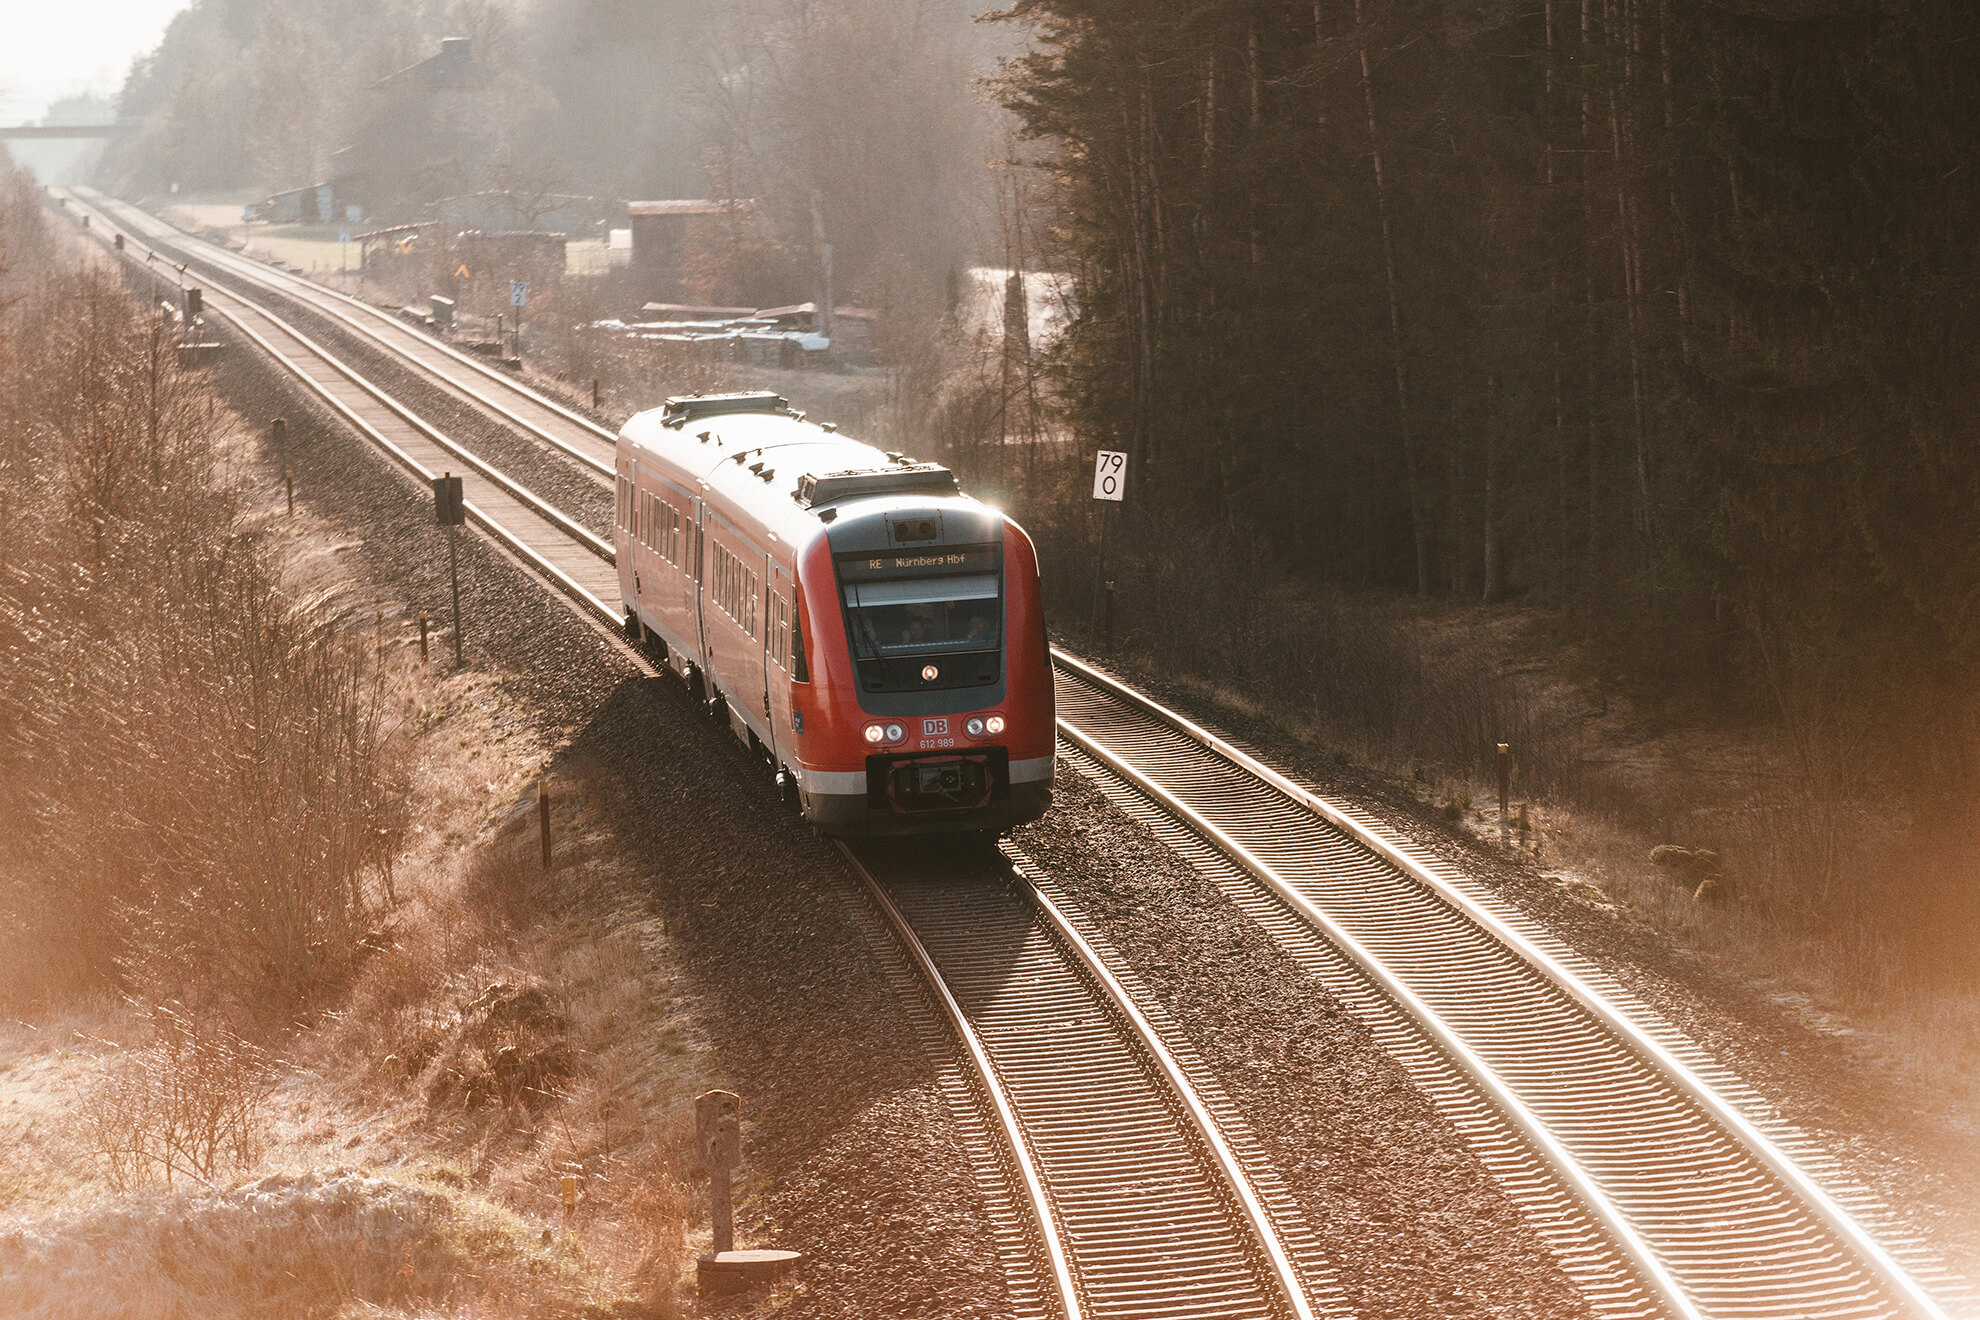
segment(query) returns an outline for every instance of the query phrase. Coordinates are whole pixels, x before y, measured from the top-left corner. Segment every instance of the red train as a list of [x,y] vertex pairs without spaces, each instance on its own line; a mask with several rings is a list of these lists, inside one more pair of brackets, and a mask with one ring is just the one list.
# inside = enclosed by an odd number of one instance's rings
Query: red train
[[1001,513],[961,494],[949,470],[876,450],[807,420],[774,393],[679,397],[629,420],[618,437],[615,545],[629,632],[647,642],[770,766],[809,819],[831,834],[879,834],[1005,830],[1040,816],[1050,804],[1055,756],[1054,699],[1035,550],[1025,533]]

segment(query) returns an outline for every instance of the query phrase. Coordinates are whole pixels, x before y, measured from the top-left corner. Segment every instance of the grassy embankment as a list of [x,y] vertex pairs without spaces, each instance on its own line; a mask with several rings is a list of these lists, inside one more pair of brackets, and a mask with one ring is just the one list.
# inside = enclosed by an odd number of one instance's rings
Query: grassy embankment
[[[667,971],[667,936],[638,903],[580,783],[558,784],[559,868],[545,876],[535,859],[533,785],[550,749],[512,715],[493,681],[422,668],[398,610],[345,580],[326,529],[282,517],[243,430],[201,375],[186,371],[114,274],[52,235],[32,191],[11,174],[0,182],[0,746],[0,1217],[0,1291],[11,1313],[35,1316],[249,1315],[672,1313],[679,1298],[688,1214],[685,1099],[698,1090],[690,1011]],[[558,1201],[564,1176],[576,1176],[582,1200],[568,1219]]]

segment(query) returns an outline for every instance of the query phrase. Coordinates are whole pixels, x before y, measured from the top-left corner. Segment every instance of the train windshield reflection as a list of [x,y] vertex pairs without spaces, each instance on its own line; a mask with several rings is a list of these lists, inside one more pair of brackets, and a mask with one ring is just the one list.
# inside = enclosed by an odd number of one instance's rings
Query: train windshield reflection
[[1002,616],[999,579],[993,574],[852,583],[843,590],[859,659],[870,659],[947,652],[991,650],[999,646]]

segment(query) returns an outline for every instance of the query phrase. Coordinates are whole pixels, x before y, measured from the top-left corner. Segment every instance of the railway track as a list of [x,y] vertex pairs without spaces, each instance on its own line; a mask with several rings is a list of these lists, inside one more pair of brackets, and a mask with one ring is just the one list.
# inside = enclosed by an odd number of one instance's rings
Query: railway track
[[1618,1316],[1662,1312],[1719,1320],[1943,1316],[1937,1301],[1804,1168],[1700,1076],[1675,1033],[1647,1026],[1622,1006],[1628,996],[1477,889],[1453,882],[1361,820],[1270,770],[1252,757],[1073,657],[1055,652],[1062,743],[1107,792],[1184,850],[1285,947],[1352,1003],[1467,1133],[1602,1312]]
[[[1820,1155],[1765,1127],[1756,1098],[1616,985],[1479,887],[1443,874],[1360,818],[1322,799],[1102,673],[1056,651],[1062,743],[1067,759],[1191,860],[1362,1017],[1466,1136],[1600,1312],[1615,1317],[1662,1314],[1718,1320],[1944,1315],[1932,1297],[1858,1221],[1875,1207],[1817,1184]],[[895,873],[888,858],[851,855],[979,1066],[977,1084],[1017,1152],[1002,1164],[1019,1182],[1026,1166],[1042,1181],[1025,1194],[1042,1260],[1040,1307],[1065,1314],[1196,1314],[1186,1309],[1141,1310],[1105,1232],[1123,1213],[1080,1198],[1136,1170],[1081,1165],[1080,1124],[1129,1101],[1108,1080],[1142,1078],[1137,1106],[1195,1196],[1222,1206],[1218,1227],[1179,1277],[1220,1280],[1210,1315],[1292,1314],[1333,1305],[1321,1262],[1284,1238],[1274,1256],[1269,1172],[1240,1158],[1246,1144],[1226,1113],[1204,1128],[1181,1095],[1192,1089],[1176,1034],[1153,1055],[1131,1041],[1150,1018],[1102,961],[1080,962],[1081,938],[1035,881]],[[333,407],[421,476],[457,458],[468,467],[470,511],[496,537],[607,628],[618,621],[609,545],[423,421],[263,303],[293,297],[493,417],[597,472],[609,472],[610,433],[494,370],[367,306],[179,234],[131,207],[79,197],[109,227],[180,253],[268,296],[212,290],[210,303]],[[1085,1068],[1096,1080],[1074,1119],[1041,1108]],[[1074,1014],[1083,1063],[1067,1033],[1036,1030],[1053,1012]],[[1015,992],[1040,985],[1040,1009],[1021,1008]],[[1930,1274],[1923,1256],[1896,1244],[1920,1276]]]
[[1347,1315],[1346,1307],[1317,1244],[1238,1116],[1165,1018],[1150,1012],[1045,879],[999,855],[867,844],[842,848],[941,1005],[1014,1149],[1046,1254],[1060,1280],[1060,1315],[1170,1320]]

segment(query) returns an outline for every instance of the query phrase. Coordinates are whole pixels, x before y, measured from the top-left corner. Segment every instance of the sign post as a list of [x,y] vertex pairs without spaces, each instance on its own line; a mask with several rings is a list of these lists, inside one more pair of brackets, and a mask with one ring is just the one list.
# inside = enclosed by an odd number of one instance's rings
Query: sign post
[[432,481],[435,498],[436,521],[447,528],[452,592],[454,647],[457,668],[463,666],[463,643],[458,581],[457,548],[458,527],[465,522],[465,508],[462,478],[449,473]]
[[347,280],[348,270],[347,252],[351,234],[349,226],[342,226],[339,230],[340,258],[340,281]]
[[741,1164],[740,1128],[740,1099],[735,1093],[713,1089],[696,1098],[696,1138],[698,1162],[709,1171],[711,1190],[712,1230],[712,1251],[716,1256],[734,1249],[731,1172]]
[[522,310],[527,304],[527,285],[525,281],[510,280],[510,306],[515,309],[514,322],[515,356],[519,363],[521,357],[521,334]]
[[704,1294],[726,1294],[779,1279],[801,1262],[802,1253],[780,1249],[735,1249],[731,1175],[741,1165],[740,1098],[726,1090],[710,1090],[695,1100],[696,1160],[709,1172],[712,1216],[711,1252],[697,1260],[697,1280]]
[[[1093,497],[1097,501],[1103,501],[1093,601],[1089,622],[1096,633],[1103,633],[1104,650],[1111,651],[1111,584],[1106,583],[1105,568],[1106,539],[1112,505],[1124,502],[1128,455],[1123,451],[1100,450],[1096,454]],[[1102,626],[1102,590],[1107,592],[1107,607],[1104,630]]]

